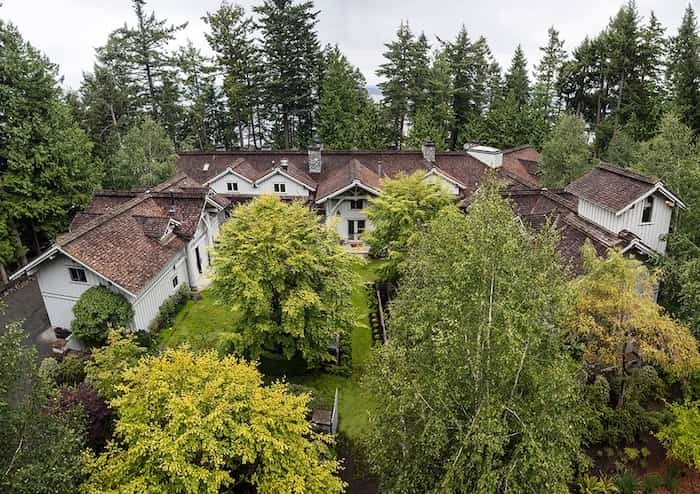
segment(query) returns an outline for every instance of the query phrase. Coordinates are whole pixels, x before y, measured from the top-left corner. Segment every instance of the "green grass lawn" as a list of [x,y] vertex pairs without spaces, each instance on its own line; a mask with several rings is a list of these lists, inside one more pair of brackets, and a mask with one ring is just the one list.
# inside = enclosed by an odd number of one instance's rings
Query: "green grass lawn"
[[[295,360],[290,362],[278,360],[264,359],[262,369],[273,375],[286,375],[289,382],[303,385],[313,388],[323,399],[332,404],[336,386],[339,391],[339,429],[351,439],[360,438],[367,424],[367,410],[368,398],[360,387],[359,382],[370,354],[372,342],[365,284],[376,279],[376,271],[381,261],[369,261],[365,263],[359,263],[355,269],[360,279],[353,291],[351,301],[355,314],[355,325],[351,334],[352,356],[352,376],[346,377],[325,373],[299,374],[304,372],[304,368]],[[234,310],[215,303],[211,295],[205,290],[198,301],[189,301],[176,317],[172,327],[163,331],[159,337],[161,347],[171,347],[186,343],[194,350],[212,349],[217,350],[226,333],[232,332],[239,316]]]

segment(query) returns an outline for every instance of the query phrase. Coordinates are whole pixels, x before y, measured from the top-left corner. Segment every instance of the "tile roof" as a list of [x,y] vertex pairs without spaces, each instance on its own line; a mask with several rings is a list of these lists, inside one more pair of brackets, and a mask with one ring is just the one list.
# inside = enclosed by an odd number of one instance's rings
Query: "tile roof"
[[[86,215],[79,215],[73,223],[70,231],[57,239],[56,244],[67,253],[110,280],[134,294],[138,294],[156,274],[160,272],[187,244],[196,231],[202,211],[206,204],[207,192],[204,188],[193,190],[174,190],[176,184],[191,185],[188,180],[177,177],[151,191],[140,193],[116,193],[108,191],[98,192],[88,206]],[[172,234],[161,241],[171,218],[181,223]]]
[[587,201],[616,213],[643,196],[653,189],[658,182],[655,177],[647,177],[628,170],[605,163],[601,163],[583,176],[566,186],[565,191]]
[[283,159],[287,160],[287,173],[299,181],[316,190],[315,199],[319,200],[351,183],[354,177],[371,188],[382,188],[381,178],[385,176],[394,177],[400,173],[409,174],[419,170],[427,172],[434,166],[440,169],[446,175],[462,185],[464,193],[468,194],[474,191],[488,167],[465,152],[453,152],[437,153],[435,163],[425,161],[421,151],[323,151],[321,173],[308,173],[308,153],[303,151],[242,151],[238,152],[182,152],[177,161],[177,171],[186,174],[196,181],[204,183],[220,174],[230,167],[242,175],[254,181],[270,172]]

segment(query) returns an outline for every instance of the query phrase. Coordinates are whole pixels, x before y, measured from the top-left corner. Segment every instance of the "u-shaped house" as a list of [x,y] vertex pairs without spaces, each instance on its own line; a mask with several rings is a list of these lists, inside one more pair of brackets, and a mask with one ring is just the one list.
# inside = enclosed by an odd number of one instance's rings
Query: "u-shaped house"
[[419,172],[425,180],[441,184],[464,210],[487,172],[498,174],[507,184],[502,194],[510,199],[520,220],[536,228],[552,220],[561,234],[560,253],[575,273],[581,272],[581,248],[588,239],[600,255],[613,247],[643,259],[664,254],[673,211],[686,206],[660,180],[602,163],[562,190],[547,190],[538,186],[537,167],[539,153],[529,145],[502,151],[481,145],[469,146],[462,152],[437,152],[429,141],[419,151],[324,151],[317,144],[304,151],[183,152],[178,156],[176,177],[148,191],[98,191],[85,211],[75,217],[68,232],[60,237],[50,249],[11,277],[36,274],[52,326],[69,327],[73,318],[72,307],[83,292],[92,286],[103,285],[124,295],[134,308],[133,329],[146,330],[163,302],[184,284],[196,290],[207,286],[208,251],[232,207],[262,194],[277,194],[284,200],[300,200],[317,210],[324,221],[333,222],[342,242],[364,253],[361,232],[373,228],[364,212],[370,198],[381,193],[386,178]]

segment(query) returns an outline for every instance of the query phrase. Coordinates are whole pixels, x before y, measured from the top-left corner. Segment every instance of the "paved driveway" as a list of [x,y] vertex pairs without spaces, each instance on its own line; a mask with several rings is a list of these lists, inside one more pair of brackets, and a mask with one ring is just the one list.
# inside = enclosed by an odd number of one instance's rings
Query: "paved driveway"
[[38,284],[34,278],[26,281],[18,288],[0,297],[5,305],[4,313],[0,312],[0,333],[4,333],[6,324],[12,321],[23,320],[23,326],[27,342],[36,345],[40,356],[51,356],[51,343],[53,339],[53,333],[46,331],[50,324],[40,292]]

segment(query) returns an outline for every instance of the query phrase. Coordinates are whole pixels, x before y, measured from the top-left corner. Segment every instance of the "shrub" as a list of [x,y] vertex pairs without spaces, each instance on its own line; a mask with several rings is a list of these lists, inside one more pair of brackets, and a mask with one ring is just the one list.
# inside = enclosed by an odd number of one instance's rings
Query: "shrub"
[[663,444],[668,449],[668,455],[681,461],[695,468],[700,468],[700,401],[696,401],[683,404],[672,404],[670,407],[673,417],[672,422],[660,430],[657,436]]
[[71,328],[74,335],[89,347],[100,347],[106,343],[109,328],[128,326],[133,316],[133,309],[129,303],[123,295],[110,291],[107,287],[98,286],[89,289],[83,293],[73,308],[74,318]]
[[180,309],[186,302],[192,298],[192,292],[187,286],[183,285],[171,296],[163,302],[156,317],[149,325],[149,331],[154,333],[172,325],[175,317]]
[[81,383],[74,388],[63,388],[61,391],[60,401],[61,407],[65,410],[74,410],[79,407],[84,415],[86,430],[86,438],[87,446],[91,448],[94,452],[101,452],[112,435],[114,418],[114,413],[108,406],[104,400],[99,397],[95,388],[85,383]]
[[73,386],[82,382],[85,377],[85,366],[84,361],[81,357],[74,355],[68,355],[58,364],[58,368],[55,376],[55,380],[58,385],[68,385]]
[[581,494],[612,494],[620,492],[613,480],[605,476],[598,477],[586,475],[579,481],[578,487]]

